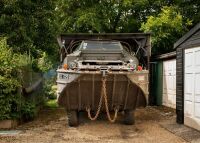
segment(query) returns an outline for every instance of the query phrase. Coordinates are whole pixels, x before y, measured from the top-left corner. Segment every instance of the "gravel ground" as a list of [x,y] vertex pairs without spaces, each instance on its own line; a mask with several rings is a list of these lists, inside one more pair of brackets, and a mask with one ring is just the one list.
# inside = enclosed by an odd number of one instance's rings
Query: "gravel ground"
[[87,118],[87,114],[84,112],[80,113],[80,126],[75,128],[67,126],[66,118],[66,114],[64,110],[59,108],[55,109],[45,109],[41,111],[37,119],[31,122],[22,125],[17,127],[16,129],[22,132],[16,135],[0,135],[0,143],[67,143],[65,142],[74,143],[80,142],[82,143],[86,142],[105,143],[124,143],[128,142],[133,143],[182,143],[187,142],[182,138],[174,134],[168,130],[162,127],[160,123],[171,120],[176,116],[174,110],[162,107],[148,107],[144,109],[138,109],[136,112],[136,121],[135,125],[128,126],[122,124],[122,116],[123,115],[119,114],[118,119],[114,124],[108,122],[105,114],[102,113],[97,121],[91,121]]

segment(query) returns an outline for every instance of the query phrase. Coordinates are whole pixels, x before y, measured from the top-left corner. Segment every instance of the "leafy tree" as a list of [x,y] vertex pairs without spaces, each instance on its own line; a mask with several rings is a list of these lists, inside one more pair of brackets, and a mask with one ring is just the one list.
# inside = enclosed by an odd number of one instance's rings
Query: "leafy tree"
[[146,20],[147,16],[158,13],[163,5],[169,5],[172,3],[164,0],[141,0],[137,1],[131,0],[88,0],[81,1],[75,0],[70,0],[67,2],[64,0],[59,0],[57,6],[57,10],[59,18],[59,22],[62,28],[62,31],[67,32],[101,32],[99,33],[108,32],[138,32],[141,24],[143,22]]
[[175,5],[179,8],[180,12],[185,20],[187,19],[191,19],[193,23],[190,27],[192,27],[198,23],[199,23],[200,15],[200,1],[198,0],[176,0],[176,1]]
[[14,52],[23,54],[26,53],[31,55],[35,60],[35,64],[37,69],[37,59],[42,57],[44,51],[50,60],[55,59],[57,56],[58,51],[56,39],[56,36],[59,31],[58,25],[56,21],[56,15],[55,11],[56,5],[56,1],[46,0],[45,1],[41,0],[31,1],[33,0],[12,0],[10,1],[6,0],[2,0],[0,3],[1,10],[0,8],[0,35],[4,35],[4,36],[8,37],[8,44],[12,47]]
[[111,0],[109,1],[91,0],[81,1],[71,0],[66,3],[65,0],[60,0],[58,4],[58,9],[57,9],[60,16],[59,21],[60,22],[64,32],[70,32],[116,32],[118,27],[119,22],[121,19],[124,10],[123,3],[122,1],[116,1],[116,2]]
[[163,7],[161,13],[160,13],[156,16],[149,16],[146,23],[142,23],[141,30],[145,32],[151,32],[152,34],[152,38],[153,48],[152,50],[153,54],[159,54],[168,52],[172,51],[173,47],[173,45],[179,37],[180,38],[187,30],[187,26],[191,25],[192,24],[190,20],[186,20],[188,21],[185,23],[182,16],[178,10],[177,7],[169,6],[171,7]]

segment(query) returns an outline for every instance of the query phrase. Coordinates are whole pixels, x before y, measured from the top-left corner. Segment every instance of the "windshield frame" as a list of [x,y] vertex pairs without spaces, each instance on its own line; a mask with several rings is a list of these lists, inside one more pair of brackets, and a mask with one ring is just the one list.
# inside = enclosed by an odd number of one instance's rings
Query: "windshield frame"
[[[123,51],[123,47],[120,41],[106,41],[90,40],[85,40],[84,42],[83,40],[79,48],[80,51],[89,51],[87,52],[91,51],[108,52],[119,52]],[[102,45],[102,47],[97,47],[100,45]],[[89,44],[91,47],[88,47]],[[93,45],[92,47],[91,45],[92,43]],[[113,47],[112,45],[113,43]],[[94,45],[94,49],[93,47]]]

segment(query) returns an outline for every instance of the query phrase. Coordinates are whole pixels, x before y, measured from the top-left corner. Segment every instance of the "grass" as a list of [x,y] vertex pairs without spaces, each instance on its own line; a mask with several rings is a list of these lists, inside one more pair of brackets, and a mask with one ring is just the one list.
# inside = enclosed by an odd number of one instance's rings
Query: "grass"
[[52,99],[48,100],[45,104],[45,107],[50,108],[58,108],[58,105],[56,99]]

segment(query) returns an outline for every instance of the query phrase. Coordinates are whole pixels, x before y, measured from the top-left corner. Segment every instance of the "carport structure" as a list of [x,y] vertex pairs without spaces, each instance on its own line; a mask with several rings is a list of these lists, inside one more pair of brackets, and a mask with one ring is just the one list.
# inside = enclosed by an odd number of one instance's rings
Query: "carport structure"
[[199,23],[181,38],[174,44],[174,48],[176,49],[176,76],[177,74],[176,81],[176,102],[177,122],[179,123],[183,123],[188,126],[192,127],[198,130],[200,130],[200,23]]

